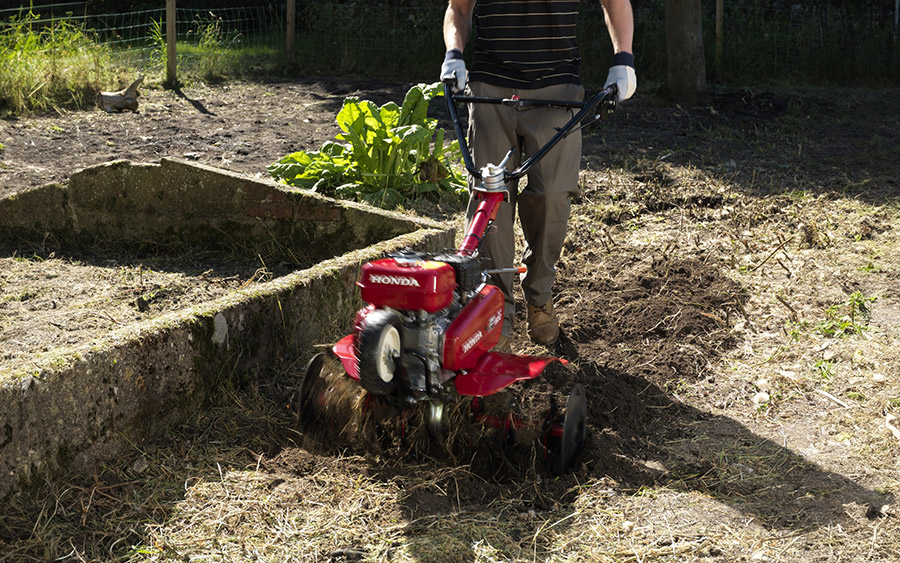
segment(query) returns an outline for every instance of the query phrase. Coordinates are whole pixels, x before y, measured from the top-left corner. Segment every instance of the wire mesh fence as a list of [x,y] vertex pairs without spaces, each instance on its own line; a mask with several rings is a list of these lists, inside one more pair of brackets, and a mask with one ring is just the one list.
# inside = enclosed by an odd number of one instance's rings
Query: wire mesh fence
[[[0,10],[0,32],[4,22],[26,18],[30,12],[34,18],[33,25],[52,26],[57,22],[64,21],[79,26],[97,42],[110,47],[116,63],[140,72],[151,72],[164,69],[166,64],[166,11],[164,7],[117,13],[90,13],[88,2],[68,2]],[[176,8],[176,34],[179,46],[179,64],[197,64],[200,60],[226,54],[230,51],[246,49],[283,61],[285,29],[284,4],[274,4],[238,7],[222,7],[214,9]]]
[[[721,63],[715,68],[715,1],[704,0],[703,30],[710,74],[720,80],[732,82],[779,80],[813,83],[900,83],[900,58],[893,0],[837,1],[730,0],[725,2]],[[430,2],[325,0],[311,1],[297,0],[296,47],[294,59],[300,72],[331,74],[355,74],[374,78],[426,80],[435,79],[444,51],[440,28],[446,3],[440,0]],[[283,66],[286,32],[285,1],[243,7],[177,8],[178,65],[203,65],[213,59],[253,53],[256,63],[239,56],[229,67],[232,72]],[[61,18],[81,25],[114,52],[118,61],[145,73],[165,67],[165,9],[159,8],[116,13],[91,13],[88,2],[70,2],[31,7],[43,26]],[[666,69],[664,0],[634,0],[635,24],[635,50],[638,73],[644,80],[662,81]],[[612,53],[599,0],[582,0],[579,37],[584,81],[591,86],[603,81]],[[27,12],[26,8],[0,10],[0,25]]]

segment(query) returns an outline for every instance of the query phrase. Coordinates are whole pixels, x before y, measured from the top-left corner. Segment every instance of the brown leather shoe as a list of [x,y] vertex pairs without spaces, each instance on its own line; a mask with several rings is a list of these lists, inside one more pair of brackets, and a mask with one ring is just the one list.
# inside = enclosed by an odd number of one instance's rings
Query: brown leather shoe
[[544,305],[539,307],[527,303],[527,332],[530,339],[535,343],[547,346],[552,345],[556,340],[559,334],[559,320],[553,308],[552,299]]
[[490,350],[494,352],[506,353],[510,354],[513,353],[510,338],[504,335],[501,335],[499,340],[495,346]]

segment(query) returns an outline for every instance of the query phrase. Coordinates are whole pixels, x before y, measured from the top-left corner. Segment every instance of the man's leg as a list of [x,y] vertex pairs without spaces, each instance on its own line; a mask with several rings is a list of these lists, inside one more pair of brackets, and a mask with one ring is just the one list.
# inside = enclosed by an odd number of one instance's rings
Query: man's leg
[[[580,130],[565,137],[528,174],[528,184],[518,198],[518,212],[526,242],[523,260],[528,269],[522,280],[529,316],[529,336],[536,342],[547,345],[552,344],[558,334],[558,322],[552,308],[552,286],[555,280],[557,262],[560,257],[565,238],[572,196],[578,195],[578,178],[581,156],[581,134]],[[557,133],[558,129],[570,119],[573,112],[557,109],[538,108],[520,113],[519,131],[524,138],[526,155],[533,154]],[[527,96],[542,99],[583,100],[583,88],[578,85],[558,85],[528,92]]]

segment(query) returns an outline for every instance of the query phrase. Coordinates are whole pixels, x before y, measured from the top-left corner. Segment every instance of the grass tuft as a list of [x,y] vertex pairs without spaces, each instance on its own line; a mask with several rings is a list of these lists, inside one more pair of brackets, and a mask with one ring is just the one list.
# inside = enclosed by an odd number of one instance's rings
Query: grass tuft
[[108,47],[98,44],[83,27],[67,20],[44,21],[32,13],[19,17],[13,17],[0,24],[0,57],[4,70],[0,75],[0,114],[14,114],[82,107],[93,103],[97,90],[115,76],[110,64],[110,51]]

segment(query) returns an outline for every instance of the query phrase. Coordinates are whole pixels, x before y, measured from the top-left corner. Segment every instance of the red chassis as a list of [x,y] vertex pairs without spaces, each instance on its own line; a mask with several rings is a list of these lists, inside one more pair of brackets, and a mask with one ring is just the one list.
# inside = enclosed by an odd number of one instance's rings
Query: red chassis
[[[556,361],[566,364],[566,360],[549,357],[534,357],[489,351],[500,339],[504,300],[502,293],[496,286],[483,284],[450,324],[445,335],[441,362],[444,369],[456,372],[452,379],[457,393],[466,396],[485,396],[493,394],[518,381],[537,378],[549,364]],[[365,325],[366,316],[380,306],[402,309],[422,309],[432,314],[449,305],[457,285],[453,277],[453,268],[446,263],[433,260],[408,261],[386,258],[363,265],[359,284],[363,300],[371,304],[357,313],[354,333],[346,336],[333,347],[333,351],[340,360],[348,376],[360,382],[360,371],[358,338]],[[495,216],[505,193],[479,192],[481,202],[459,250],[458,256],[470,256],[475,253],[477,242]]]

